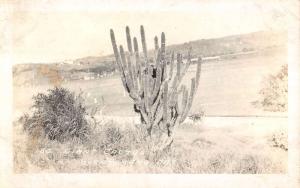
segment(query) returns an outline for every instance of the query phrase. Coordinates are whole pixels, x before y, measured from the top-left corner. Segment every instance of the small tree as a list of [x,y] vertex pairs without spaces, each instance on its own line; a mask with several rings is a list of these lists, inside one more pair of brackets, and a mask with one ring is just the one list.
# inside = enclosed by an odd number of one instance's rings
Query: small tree
[[86,139],[90,131],[87,125],[87,122],[85,118],[86,112],[81,95],[76,95],[68,90],[64,88],[60,88],[56,87],[56,88],[48,90],[48,94],[39,93],[33,97],[34,101],[34,105],[32,107],[34,111],[31,116],[27,115],[25,116],[24,127],[25,131],[29,132],[29,134],[36,134],[36,130],[43,131],[39,133],[44,135],[51,140],[65,141],[72,138],[78,138],[82,140]]
[[[197,90],[200,77],[201,62],[201,58],[198,59],[197,69],[195,77],[191,79],[191,86],[189,92],[186,86],[181,84],[181,82],[191,63],[191,50],[189,50],[186,63],[183,62],[182,55],[178,53],[176,57],[176,74],[173,74],[173,72],[175,61],[174,52],[171,56],[171,59],[167,59],[165,45],[165,34],[161,33],[161,44],[159,48],[158,36],[154,38],[154,43],[155,49],[153,58],[149,58],[146,44],[145,33],[142,25],[140,28],[143,56],[140,56],[137,38],[135,37],[131,39],[129,27],[126,27],[126,33],[128,52],[125,52],[121,44],[118,49],[113,30],[110,30],[111,40],[117,66],[121,75],[121,79],[124,87],[134,102],[134,111],[140,114],[142,125],[144,125],[150,138],[153,132],[153,128],[158,128],[158,133],[165,133],[170,139],[171,137],[173,128],[185,120],[192,105],[193,99]],[[171,138],[169,142],[173,142]]]
[[288,66],[284,65],[278,73],[274,75],[269,75],[263,82],[263,87],[260,91],[260,92],[262,98],[260,102],[265,111],[287,111],[288,109]]

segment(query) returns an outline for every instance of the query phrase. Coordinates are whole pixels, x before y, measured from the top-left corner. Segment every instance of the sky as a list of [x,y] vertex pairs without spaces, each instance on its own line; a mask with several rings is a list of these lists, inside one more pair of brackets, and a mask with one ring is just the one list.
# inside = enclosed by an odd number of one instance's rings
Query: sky
[[125,3],[122,1],[102,1],[102,3],[96,3],[92,0],[88,1],[84,4],[70,4],[69,1],[64,0],[59,3],[56,1],[44,1],[44,4],[19,4],[14,6],[9,23],[11,36],[12,51],[14,63],[34,63],[53,62],[90,56],[99,56],[112,54],[109,31],[112,27],[114,30],[118,44],[126,45],[125,38],[125,28],[128,24],[131,30],[132,36],[137,36],[140,40],[139,29],[139,25],[144,25],[146,33],[148,48],[153,48],[153,39],[155,35],[159,36],[162,31],[166,34],[167,45],[182,43],[194,40],[212,38],[264,30],[282,30],[286,29],[286,17],[281,5],[277,3],[260,3],[260,1],[221,1],[188,1],[184,3],[179,3],[183,1],[164,1],[167,3],[162,4],[155,0],[150,5],[141,1],[132,1]]

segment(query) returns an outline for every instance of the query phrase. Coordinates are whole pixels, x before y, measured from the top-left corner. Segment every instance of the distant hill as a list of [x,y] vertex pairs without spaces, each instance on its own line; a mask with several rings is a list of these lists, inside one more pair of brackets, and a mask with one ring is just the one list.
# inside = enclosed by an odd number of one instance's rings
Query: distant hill
[[194,41],[187,42],[183,44],[173,45],[167,47],[168,51],[181,52],[179,53],[187,54],[187,49],[191,47],[193,50],[192,56],[200,56],[204,57],[222,55],[238,53],[243,52],[253,51],[257,51],[285,46],[287,41],[287,32],[267,32],[261,31],[247,34],[228,36],[220,38],[210,39],[205,39]]
[[[282,47],[286,47],[287,41],[287,32],[272,32],[261,31],[253,33],[229,36],[211,39],[204,39],[186,42],[182,44],[171,45],[167,46],[167,56],[170,56],[171,52],[180,53],[185,57],[189,48],[192,47],[192,57],[210,57],[215,56],[232,57],[229,55],[233,54],[235,59],[238,53],[239,54],[264,51],[265,50],[281,49]],[[52,72],[55,71],[62,75],[63,79],[67,80],[78,79],[83,79],[87,73],[93,77],[98,77],[102,75],[106,75],[116,71],[116,66],[113,54],[105,56],[90,56],[64,62],[46,64]],[[13,73],[14,77],[24,72],[27,75],[39,70],[39,66],[44,68],[45,64],[19,64],[13,66]],[[32,82],[30,81],[25,81],[28,77],[17,78],[23,82]],[[149,56],[153,55],[153,49],[149,51]]]
[[[169,56],[171,52],[180,53],[186,55],[189,48],[192,47],[192,56],[194,57],[198,56],[205,57],[222,55],[233,54],[242,52],[255,51],[280,47],[285,46],[287,41],[287,32],[272,32],[260,31],[246,34],[228,36],[220,38],[206,39],[191,41],[180,44],[171,45],[167,46],[167,53]],[[100,57],[92,56],[76,59],[75,62],[77,63],[81,62],[81,64],[89,63],[90,64],[94,63],[107,62],[114,61],[114,55],[109,55]],[[154,50],[149,50],[149,53],[152,54]]]

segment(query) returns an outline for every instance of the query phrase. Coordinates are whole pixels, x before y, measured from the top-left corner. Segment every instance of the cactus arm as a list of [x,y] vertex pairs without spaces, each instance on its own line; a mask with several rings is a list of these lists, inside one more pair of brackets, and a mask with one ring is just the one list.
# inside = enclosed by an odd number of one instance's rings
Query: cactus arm
[[141,39],[142,45],[144,57],[146,60],[148,58],[147,53],[147,49],[145,35],[144,27],[142,26],[140,27]]
[[138,46],[137,39],[135,36],[133,40],[134,47],[135,59],[136,63],[137,75],[139,83],[139,95],[142,96],[143,94],[143,84],[144,86],[142,77],[143,71],[143,67],[140,60],[139,54],[139,50]]
[[[183,105],[181,117],[179,121],[179,123],[181,123],[185,120],[187,116],[189,111],[191,108],[194,98],[195,94],[199,84],[201,68],[201,58],[198,58],[197,69],[196,73],[196,77],[191,80],[191,87],[189,99],[188,97],[188,93],[186,89],[186,92],[184,92],[182,101],[182,105]],[[188,99],[187,101],[187,97]]]
[[176,75],[177,79],[175,80],[178,80],[181,74],[181,70],[182,58],[181,54],[178,53],[177,56],[177,73],[176,71],[177,74]]
[[157,97],[160,91],[161,85],[162,71],[161,67],[157,67],[156,71],[156,75],[157,77],[155,81],[155,85],[152,93],[151,99],[152,103],[156,100],[157,100]]
[[168,120],[168,84],[166,81],[164,84],[163,100],[163,122],[166,126],[166,124]]
[[128,67],[126,68],[128,68],[129,76],[132,86],[131,91],[129,91],[135,95],[137,95],[137,91],[138,93],[137,88],[136,79],[134,79],[134,66],[131,61],[131,56],[127,56]]
[[153,103],[155,99],[154,99],[157,95],[159,91],[158,89],[159,89],[161,82],[161,75],[162,77],[161,68],[160,59],[161,55],[160,55],[161,53],[159,48],[158,45],[157,37],[155,37],[155,48],[158,48],[155,51],[155,55],[154,57],[155,61],[155,65],[156,71],[155,69],[156,78],[151,78],[154,80],[153,85],[151,92],[151,103]]
[[200,78],[201,66],[201,61],[202,61],[200,57],[199,56],[197,64],[196,77],[196,88],[198,88]]
[[185,67],[178,80],[178,83],[176,84],[180,84],[183,78],[188,70],[189,67],[191,63],[191,50],[189,50],[188,53],[187,63],[186,63]]
[[116,46],[116,42],[113,30],[112,29],[110,30],[111,40],[112,44],[114,53],[116,60],[117,66],[121,76],[121,80],[123,85],[127,92],[129,92],[129,89],[126,83],[126,79],[125,76],[121,62],[120,56],[117,45]]
[[153,116],[154,118],[153,126],[157,126],[159,123],[163,121],[163,103],[161,100],[158,104],[157,110],[155,112]]
[[170,91],[171,97],[176,91],[176,89],[180,84],[188,69],[191,62],[191,50],[189,50],[188,55],[188,59],[183,71],[181,71],[182,58],[181,54],[177,54],[177,72],[172,84],[172,88],[171,93]]
[[195,80],[195,79],[194,77],[191,81],[191,84],[190,95],[187,102],[186,106],[181,117],[180,122],[181,123],[185,120],[192,105],[193,100],[196,89]]
[[124,76],[125,76],[126,84],[130,91],[131,91],[132,87],[132,81],[129,74],[127,62],[126,64],[126,58],[124,50],[122,45],[120,45],[120,51],[121,61],[120,61],[123,68]]
[[151,109],[152,113],[155,117],[155,114],[157,110],[158,109],[162,99],[163,92],[163,88],[161,88],[165,85],[163,84],[161,84],[158,95],[157,96],[154,100],[154,102]]
[[163,122],[163,117],[164,111],[163,113],[164,103],[166,101],[163,101],[168,99],[164,99],[164,97],[166,98],[168,94],[166,93],[165,93],[168,88],[167,87],[167,82],[165,81],[161,83],[159,91],[157,98],[156,98],[151,110],[152,112],[152,114],[155,120],[153,124],[154,124],[154,126],[158,125],[162,120]]
[[126,58],[122,45],[120,45],[121,63],[122,64],[124,65],[123,68],[124,66],[123,70],[126,84],[125,84],[128,89],[129,96],[134,100],[138,100],[138,95],[134,87],[132,75],[132,67],[130,59],[128,57],[127,59],[128,65],[126,62]]
[[156,66],[157,68],[158,63],[158,59],[159,61],[158,56],[158,52],[159,50],[158,39],[156,35],[154,38],[154,53],[153,62]]
[[[132,81],[132,85],[134,90],[134,94],[137,95],[138,93],[138,86],[137,79],[136,66],[132,63],[133,61],[133,53],[132,42],[130,34],[130,30],[128,26],[126,26],[126,35],[128,51],[130,52],[129,56],[127,56],[128,67],[130,78]],[[136,45],[135,47],[137,47]]]
[[160,67],[161,65],[161,51],[162,50],[158,49],[155,57],[155,65],[156,67]]
[[145,108],[147,113],[149,113],[150,109],[149,108],[149,98],[148,87],[149,83],[148,74],[143,74],[143,81],[144,79],[143,84],[145,85],[143,85],[144,101]]
[[132,63],[133,75],[134,84],[135,86],[136,94],[139,95],[140,87],[140,85],[138,77],[138,71],[137,67],[133,64]]
[[140,27],[141,39],[142,45],[144,57],[144,63],[145,61],[143,68],[147,71],[145,74],[144,70],[142,71],[143,83],[144,101],[146,112],[148,113],[150,112],[149,101],[150,97],[149,93],[150,79],[149,71],[150,67],[148,59],[147,50],[146,40],[145,35],[144,27],[142,26]]
[[181,62],[181,56],[178,52],[177,57],[177,69],[176,74],[173,80],[170,94],[171,95],[175,92],[178,81],[179,81],[181,69],[181,64],[180,66]]
[[179,122],[180,123],[181,123],[185,120],[192,105],[192,104],[196,90],[197,90],[200,78],[201,66],[201,58],[198,58],[198,60],[196,74],[195,79],[194,77],[191,81],[191,86],[190,95],[188,99],[188,93],[186,89],[184,89],[185,91],[183,95],[182,102],[182,109],[181,116]]
[[134,49],[136,61],[136,65],[140,65],[139,62],[140,62],[139,51],[137,40],[137,39],[135,36],[133,39]]
[[147,114],[144,106],[142,104],[140,110],[142,117],[143,115],[143,119],[145,120],[146,125],[148,125],[148,127],[150,123],[149,118]]
[[133,74],[132,63],[130,57],[131,56],[125,56],[127,64],[127,68],[129,79],[132,85],[132,89],[134,89]]
[[172,108],[172,119],[170,119],[170,122],[168,127],[167,125],[168,132],[168,136],[170,136],[174,128],[177,124],[177,120],[179,116],[177,115],[179,115],[177,110],[179,109],[176,106]]
[[161,54],[162,60],[161,58],[162,62],[162,63],[166,63],[164,62],[165,60],[165,48],[166,40],[164,32],[162,32],[161,35]]
[[123,46],[121,44],[119,47],[120,51],[121,61],[120,61],[122,65],[124,73],[128,73],[128,68],[126,60],[126,58]]
[[191,48],[188,52],[188,56],[187,60],[183,73],[181,75],[180,81],[179,81],[180,83],[182,79],[186,73],[191,63]]
[[[191,86],[190,95],[188,98],[188,93],[186,89],[184,88],[185,91],[184,92],[182,100],[182,108],[181,117],[179,121],[179,123],[181,123],[185,120],[192,105],[193,99],[194,99],[194,95],[198,87],[199,82],[200,78],[201,66],[201,58],[198,58],[198,60],[196,74],[195,79],[194,77],[191,81]],[[189,59],[190,61],[190,58]]]
[[120,62],[120,56],[118,50],[118,48],[116,42],[114,33],[112,29],[110,29],[111,42],[112,42],[113,49],[117,64],[118,63]]
[[158,50],[159,48],[158,42],[158,38],[159,37],[155,36],[154,41],[155,50]]
[[169,72],[168,81],[171,81],[173,74],[174,60],[174,52],[172,52],[172,54],[170,64],[170,68]]
[[184,85],[183,87],[183,91],[181,105],[181,109],[179,113],[181,117],[182,115],[186,109],[188,98],[188,91]]
[[130,33],[129,27],[127,25],[126,27],[126,34],[127,44],[128,50],[130,53],[131,55],[133,52],[132,47],[132,43]]

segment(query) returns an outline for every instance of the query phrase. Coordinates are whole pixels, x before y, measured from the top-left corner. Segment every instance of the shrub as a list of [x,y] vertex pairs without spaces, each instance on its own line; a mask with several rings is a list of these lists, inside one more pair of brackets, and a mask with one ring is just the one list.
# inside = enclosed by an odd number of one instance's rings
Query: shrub
[[103,143],[104,152],[105,152],[113,156],[119,154],[120,150],[124,148],[122,148],[121,140],[123,136],[119,128],[115,127],[110,127],[106,129],[104,133],[105,133],[104,139],[102,145]]
[[33,97],[34,103],[32,107],[34,111],[30,117],[27,113],[24,117],[24,130],[28,132],[31,135],[36,136],[40,136],[44,135],[51,140],[57,140],[62,142],[74,138],[84,140],[86,139],[90,131],[86,119],[85,120],[86,110],[83,104],[83,99],[80,95],[76,95],[65,88],[61,88],[55,87],[54,89],[50,89],[47,94],[39,93]]
[[264,110],[269,111],[287,111],[288,107],[288,66],[284,65],[279,72],[275,75],[271,75],[265,80],[264,81],[264,87],[260,91],[261,97],[262,95],[262,99],[260,102]]
[[247,154],[241,158],[238,164],[238,169],[237,167],[238,173],[247,174],[254,174],[258,173],[258,167],[259,169],[258,164],[259,166],[257,159],[258,161],[257,157],[252,155]]
[[195,123],[199,121],[203,121],[202,120],[204,116],[204,111],[202,110],[189,116],[190,119]]
[[288,137],[286,133],[284,132],[277,132],[279,133],[274,133],[272,136],[272,138],[270,138],[271,146],[274,147],[280,148],[286,151],[288,151]]
[[139,129],[132,127],[120,128],[120,125],[112,121],[103,124],[102,126],[99,134],[95,133],[92,134],[95,134],[96,144],[100,147],[103,152],[112,156],[118,156],[120,157],[125,155],[132,150],[139,149],[137,148],[141,147],[141,143],[144,141]]

